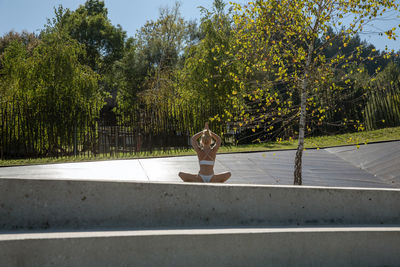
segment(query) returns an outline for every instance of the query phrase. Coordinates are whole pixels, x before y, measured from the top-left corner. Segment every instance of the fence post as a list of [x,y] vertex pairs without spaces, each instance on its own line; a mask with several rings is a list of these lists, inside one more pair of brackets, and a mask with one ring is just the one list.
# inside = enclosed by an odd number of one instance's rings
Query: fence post
[[77,127],[76,122],[75,120],[74,127],[74,155],[76,158],[77,154]]

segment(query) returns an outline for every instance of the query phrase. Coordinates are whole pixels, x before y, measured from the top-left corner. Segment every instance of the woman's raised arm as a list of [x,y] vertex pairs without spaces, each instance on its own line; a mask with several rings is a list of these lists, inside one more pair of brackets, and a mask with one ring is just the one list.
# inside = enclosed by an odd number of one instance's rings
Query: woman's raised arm
[[191,140],[191,144],[194,149],[196,152],[200,150],[200,148],[198,144],[198,140],[201,136],[203,132],[201,132],[203,131],[199,132],[192,136]]
[[218,149],[220,147],[221,143],[222,142],[220,137],[216,134],[210,130],[211,137],[215,139],[216,143],[215,141],[215,144],[212,149]]

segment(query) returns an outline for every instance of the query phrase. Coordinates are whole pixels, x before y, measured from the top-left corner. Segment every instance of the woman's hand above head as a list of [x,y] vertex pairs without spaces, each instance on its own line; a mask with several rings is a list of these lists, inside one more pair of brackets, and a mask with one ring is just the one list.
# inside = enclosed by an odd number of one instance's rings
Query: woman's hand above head
[[205,130],[209,130],[209,126],[208,122],[205,122]]

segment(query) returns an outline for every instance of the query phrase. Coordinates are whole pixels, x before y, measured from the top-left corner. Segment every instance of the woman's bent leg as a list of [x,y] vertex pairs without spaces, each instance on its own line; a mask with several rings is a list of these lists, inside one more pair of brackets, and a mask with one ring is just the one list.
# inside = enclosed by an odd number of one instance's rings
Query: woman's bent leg
[[182,172],[178,172],[180,173],[178,174],[181,179],[185,182],[203,182],[202,178],[200,177],[196,174],[191,174]]
[[228,180],[231,176],[231,173],[229,172],[225,172],[223,173],[214,175],[211,180],[210,182],[219,183],[223,183]]

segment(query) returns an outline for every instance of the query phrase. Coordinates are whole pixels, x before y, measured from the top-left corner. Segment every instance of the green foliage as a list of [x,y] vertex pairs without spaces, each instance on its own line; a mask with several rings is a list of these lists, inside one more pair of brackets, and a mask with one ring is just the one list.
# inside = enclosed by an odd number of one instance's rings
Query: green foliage
[[[16,129],[1,127],[5,132],[1,134],[4,138],[13,131],[12,139],[30,153],[36,152],[43,153],[50,153],[62,146],[73,144],[70,135],[71,130],[76,129],[84,131],[90,121],[96,118],[103,104],[103,97],[99,90],[98,83],[99,76],[88,67],[79,63],[79,57],[85,55],[82,46],[62,32],[53,32],[47,34],[43,34],[39,43],[30,54],[26,45],[19,41],[14,41],[7,47],[2,61],[3,67],[1,81],[1,89],[2,100],[0,108],[4,116],[13,116],[8,119],[3,117],[2,123],[17,119]],[[47,136],[47,141],[37,142],[38,135]],[[24,144],[19,142],[29,142]]]
[[[295,161],[295,171],[294,180],[295,184],[301,184],[301,163],[305,132],[312,132],[310,121],[321,123],[327,119],[327,111],[335,108],[335,102],[323,98],[324,94],[318,93],[321,89],[331,95],[330,91],[341,91],[352,87],[351,75],[356,71],[361,73],[365,70],[355,64],[363,61],[363,45],[352,47],[352,51],[344,51],[350,48],[349,44],[362,31],[365,24],[378,17],[384,16],[386,12],[391,10],[398,11],[398,4],[394,1],[346,1],[342,0],[334,1],[308,1],[272,0],[249,2],[245,7],[235,3],[234,29],[235,43],[231,55],[245,64],[245,75],[239,75],[236,79],[240,89],[238,96],[240,106],[240,116],[244,124],[255,132],[261,127],[267,132],[276,129],[286,128],[288,124],[298,125],[298,137],[299,143]],[[389,39],[396,38],[395,29],[385,32]],[[349,17],[353,20],[345,27],[344,17]],[[359,130],[364,128],[358,120],[354,120]],[[334,41],[336,46],[335,53],[326,48],[333,47]],[[374,58],[370,53],[367,58]],[[329,34],[334,29],[334,34]]]
[[124,44],[126,34],[122,29],[120,25],[116,26],[112,25],[108,17],[108,12],[103,1],[97,0],[87,0],[84,5],[79,6],[74,12],[68,9],[64,9],[60,6],[56,11],[56,18],[48,26],[48,30],[55,28],[60,28],[68,33],[74,39],[85,46],[86,54],[83,63],[90,66],[94,70],[99,73],[104,74],[111,70],[113,62],[121,58],[123,54]]
[[230,14],[225,12],[225,5],[220,1],[215,1],[213,10],[209,11],[203,8],[202,11],[203,16],[201,20],[200,29],[200,35],[202,38],[198,44],[194,45],[187,50],[185,65],[178,73],[178,84],[179,98],[182,104],[187,106],[183,109],[190,109],[194,114],[193,127],[196,128],[209,118],[211,119],[213,129],[221,134],[227,131],[226,126],[230,123],[231,118],[225,114],[230,112],[232,104],[228,96],[235,90],[236,85],[229,75],[235,72],[237,68],[236,64],[227,64],[230,60],[230,56],[228,53],[232,41],[231,32],[231,26],[232,20]]
[[366,104],[363,111],[366,127],[368,130],[400,125],[400,67],[391,62],[385,69],[376,76],[370,83],[369,89],[366,93]]
[[157,68],[162,69],[169,68],[173,68],[181,64],[180,60],[186,44],[190,43],[192,35],[189,31],[193,27],[190,22],[185,21],[180,12],[180,5],[177,1],[173,8],[168,8],[168,7],[160,9],[159,18],[155,21],[147,21],[145,25],[137,32],[136,37],[137,46],[145,55],[147,61],[153,69]]
[[144,90],[144,83],[148,74],[149,68],[149,64],[146,59],[145,55],[139,50],[135,44],[131,44],[126,50],[122,59],[116,62],[113,67],[113,83],[116,88],[118,88],[117,100],[118,106],[118,111],[123,114],[133,112],[133,108],[137,102],[137,97],[140,92]]
[[[275,136],[286,135],[287,131],[275,131],[283,128],[287,129],[292,125],[296,126],[301,113],[299,109],[302,95],[306,96],[303,110],[307,112],[308,123],[307,132],[312,133],[314,128],[311,124],[320,125],[326,122],[327,112],[332,113],[338,112],[343,99],[357,99],[357,94],[354,90],[353,73],[366,71],[360,64],[364,63],[371,75],[378,60],[384,58],[373,47],[361,42],[358,35],[370,14],[360,6],[342,1],[255,1],[245,6],[235,5],[235,45],[230,53],[239,61],[245,64],[245,75],[240,75],[240,71],[232,78],[238,83],[240,91],[232,96],[238,103],[242,127],[250,128],[265,138],[272,136],[266,132],[275,133]],[[355,13],[360,16],[347,28],[343,28],[342,17],[347,14]],[[387,9],[398,8],[389,2],[383,4]],[[368,10],[376,10],[378,3],[373,3],[374,8],[365,6]],[[261,127],[265,131],[257,131]],[[297,131],[289,130],[293,134]]]
[[0,37],[0,63],[1,61],[6,48],[10,45],[12,41],[18,41],[26,45],[28,51],[30,52],[36,47],[38,43],[38,39],[35,35],[35,34],[24,31],[21,33],[17,33],[12,31],[10,32],[5,34],[4,36]]
[[[185,21],[180,14],[178,2],[173,8],[165,8],[160,10],[159,18],[155,21],[148,21],[137,33],[135,39],[129,39],[123,58],[114,64],[114,82],[118,87],[118,107],[117,111],[123,120],[136,122],[146,114],[150,115],[144,110],[151,110],[154,117],[151,121],[158,121],[158,124],[154,124],[150,127],[144,127],[147,129],[151,128],[156,132],[162,129],[178,130],[166,125],[162,125],[162,121],[170,121],[175,124],[177,117],[178,104],[176,100],[176,85],[177,81],[176,74],[181,67],[184,57],[184,48],[189,46],[194,42],[197,35],[194,23]],[[142,126],[138,131],[145,131]]]

